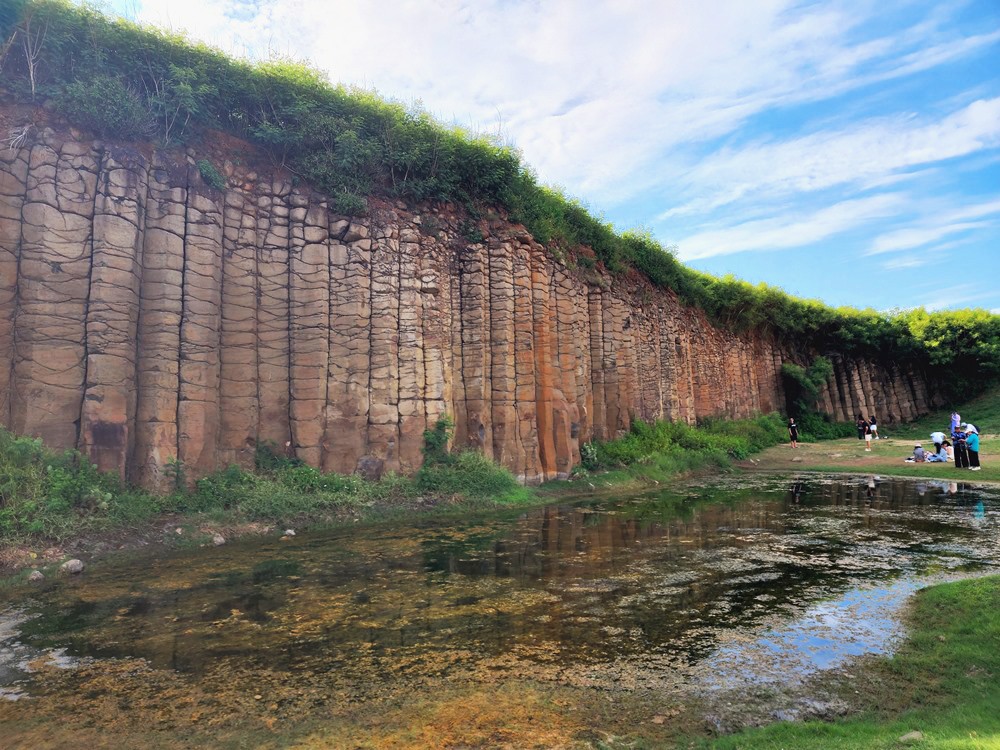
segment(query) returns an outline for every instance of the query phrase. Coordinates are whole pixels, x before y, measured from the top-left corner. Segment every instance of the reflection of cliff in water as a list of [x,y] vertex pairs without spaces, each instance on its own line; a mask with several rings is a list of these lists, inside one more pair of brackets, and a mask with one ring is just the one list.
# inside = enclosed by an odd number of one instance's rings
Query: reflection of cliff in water
[[937,567],[979,566],[997,552],[986,530],[996,528],[996,500],[988,498],[985,519],[974,519],[979,493],[925,486],[922,496],[914,483],[876,481],[873,489],[865,478],[846,482],[805,481],[796,493],[777,484],[731,492],[696,486],[685,495],[667,493],[593,503],[555,505],[531,510],[512,520],[495,518],[467,528],[435,527],[368,531],[365,535],[301,536],[291,542],[237,545],[159,560],[148,569],[124,564],[89,573],[85,582],[55,591],[23,632],[37,645],[70,647],[74,654],[145,657],[158,666],[203,674],[233,659],[251,659],[259,669],[320,670],[336,680],[382,680],[403,661],[410,675],[432,675],[504,659],[549,666],[598,665],[624,660],[696,659],[714,647],[720,630],[752,625],[864,582]]

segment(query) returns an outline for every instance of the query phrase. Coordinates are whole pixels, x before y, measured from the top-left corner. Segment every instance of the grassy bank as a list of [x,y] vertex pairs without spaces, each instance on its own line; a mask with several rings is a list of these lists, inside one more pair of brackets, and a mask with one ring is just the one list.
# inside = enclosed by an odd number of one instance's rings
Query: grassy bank
[[425,466],[411,478],[390,473],[373,482],[354,476],[322,473],[263,444],[257,448],[253,470],[232,466],[191,483],[186,480],[184,466],[174,463],[166,468],[176,487],[167,494],[157,495],[123,484],[116,476],[100,472],[76,451],[50,451],[39,440],[16,436],[0,427],[0,548],[43,546],[89,535],[116,535],[146,529],[149,525],[168,517],[174,525],[203,528],[210,539],[212,530],[244,528],[258,530],[274,526],[303,526],[382,519],[435,507],[461,510],[521,503],[531,500],[534,492],[520,485],[512,474],[474,451],[447,451],[449,423],[444,420],[425,434]]
[[597,488],[661,483],[689,472],[730,469],[733,463],[787,438],[782,418],[775,414],[744,420],[715,420],[697,427],[671,422],[635,423],[630,433],[613,441],[583,445],[584,465],[576,470],[572,482],[551,483],[541,491],[519,485],[511,473],[475,451],[449,451],[450,424],[446,419],[425,434],[425,465],[413,478],[390,474],[376,481],[321,472],[266,446],[258,446],[253,469],[231,466],[191,483],[182,464],[170,464],[166,471],[176,484],[173,491],[161,496],[127,486],[111,475],[100,472],[76,451],[54,452],[37,441],[0,430],[0,550],[17,548],[25,553],[20,561],[0,558],[0,566],[17,566],[30,563],[30,549],[54,544],[57,550],[68,541],[88,536],[99,538],[149,532],[150,527],[168,519],[171,532],[181,526],[181,539],[166,535],[173,543],[209,540],[217,530],[229,536],[271,528],[308,527],[387,520],[429,512],[459,512],[545,501],[555,494],[587,492]]
[[882,426],[879,431],[887,438],[875,441],[871,452],[864,451],[864,443],[855,437],[830,441],[801,443],[799,450],[792,450],[785,446],[773,447],[740,464],[742,468],[780,472],[796,472],[800,471],[865,473],[941,480],[951,482],[1000,482],[1000,389],[993,389],[958,408],[963,420],[974,423],[981,432],[980,458],[983,470],[976,472],[956,468],[952,463],[905,463],[904,459],[911,454],[915,441],[921,441],[925,447],[930,445],[929,433],[938,430],[948,431],[951,409],[940,410],[911,423],[896,427]]
[[[629,433],[614,440],[584,445],[581,450],[582,464],[576,476],[592,474],[603,484],[620,484],[638,481],[662,482],[683,473],[709,469],[725,470],[731,468],[734,460],[740,461],[771,447],[788,441],[786,422],[778,413],[773,413],[742,420],[707,420],[696,426],[678,422],[658,421],[650,423],[635,420]],[[830,438],[853,432],[854,426],[825,422],[817,418],[813,434],[802,433],[805,439]]]
[[725,749],[812,748],[900,748],[899,737],[916,730],[924,736],[913,745],[923,748],[1000,749],[1000,679],[1000,617],[1000,575],[934,586],[916,594],[908,618],[911,629],[906,641],[891,659],[874,660],[849,688],[858,691],[852,703],[870,707],[862,717],[836,722],[781,723],[703,743],[699,746]]

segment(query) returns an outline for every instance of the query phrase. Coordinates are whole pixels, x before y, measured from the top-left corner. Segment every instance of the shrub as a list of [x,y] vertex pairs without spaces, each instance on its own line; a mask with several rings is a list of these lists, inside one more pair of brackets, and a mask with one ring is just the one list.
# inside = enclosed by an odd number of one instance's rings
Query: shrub
[[[725,466],[729,458],[744,459],[756,452],[785,440],[786,431],[782,418],[776,413],[743,420],[710,419],[696,427],[677,422],[664,421],[646,422],[635,419],[629,433],[617,439],[588,445],[585,463],[587,469],[627,467],[645,464],[657,464],[664,468],[668,464],[685,469],[707,462]],[[584,460],[584,452],[581,446],[581,459]]]
[[448,415],[442,415],[436,422],[433,428],[427,429],[423,434],[424,445],[423,450],[425,464],[442,464],[451,463],[453,459],[449,452],[448,445],[453,433],[454,423]]
[[116,476],[99,472],[83,455],[76,451],[55,452],[44,447],[40,440],[16,436],[0,426],[0,538],[17,538],[29,535],[42,535],[53,538],[62,538],[88,519],[105,519],[132,520],[147,516],[156,510],[149,494],[124,489]]
[[289,456],[272,441],[257,442],[254,458],[255,468],[263,472],[270,473],[280,470],[303,465],[301,460]]
[[187,510],[205,511],[231,508],[243,493],[255,486],[257,478],[253,475],[234,465],[200,479],[196,482],[194,491],[186,498],[187,502],[181,501]]
[[417,486],[423,492],[439,495],[462,495],[473,498],[498,498],[521,489],[517,479],[505,468],[497,464],[477,451],[468,450],[455,454],[453,461],[446,464],[425,464],[417,474]]
[[98,75],[88,80],[75,81],[64,86],[54,101],[57,111],[69,120],[101,137],[137,140],[149,137],[154,131],[152,115],[136,91],[118,78],[104,75]]
[[217,190],[225,191],[228,186],[225,178],[215,167],[210,161],[204,159],[197,162],[198,169],[202,178],[207,185]]

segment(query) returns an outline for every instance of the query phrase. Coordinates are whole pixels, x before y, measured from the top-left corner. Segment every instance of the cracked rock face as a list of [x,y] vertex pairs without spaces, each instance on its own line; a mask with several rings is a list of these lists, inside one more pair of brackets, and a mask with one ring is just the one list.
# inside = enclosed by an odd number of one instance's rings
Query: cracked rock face
[[[193,159],[176,152],[146,152],[130,146],[80,141],[47,128],[17,151],[0,151],[0,421],[17,433],[40,437],[54,448],[79,447],[99,466],[152,489],[165,487],[167,462],[178,459],[191,480],[229,464],[251,465],[260,441],[330,472],[414,472],[421,463],[422,433],[444,414],[453,417],[456,444],[480,449],[529,483],[566,476],[579,461],[581,443],[618,436],[634,418],[693,421],[706,416],[744,417],[782,407],[780,365],[787,359],[808,364],[814,352],[784,352],[765,339],[721,330],[667,292],[624,282],[593,284],[553,259],[520,228],[497,221],[482,226],[484,240],[471,244],[459,230],[465,218],[448,206],[409,209],[374,201],[367,218],[335,215],[325,197],[282,178],[229,168],[231,187],[223,193],[204,185]],[[882,366],[833,356],[835,373],[820,395],[819,406],[839,420],[875,412],[883,423],[913,418],[932,407],[923,375],[905,365]]]

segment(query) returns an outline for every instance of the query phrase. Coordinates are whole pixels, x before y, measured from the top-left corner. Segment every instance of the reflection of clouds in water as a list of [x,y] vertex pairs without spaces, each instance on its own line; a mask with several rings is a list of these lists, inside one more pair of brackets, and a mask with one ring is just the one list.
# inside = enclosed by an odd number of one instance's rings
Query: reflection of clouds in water
[[0,611],[0,700],[16,701],[28,696],[21,688],[36,669],[35,662],[62,669],[75,667],[79,660],[66,656],[66,649],[38,649],[20,642],[20,626],[31,618],[25,613],[17,610]]
[[816,672],[841,665],[850,657],[866,654],[889,654],[901,637],[900,615],[908,597],[916,590],[947,579],[941,576],[931,579],[905,578],[884,587],[852,589],[834,600],[814,605],[790,622],[773,627],[753,638],[723,639],[720,648],[704,662],[700,681],[704,687],[713,690],[728,690],[751,685],[785,685],[798,682]]

